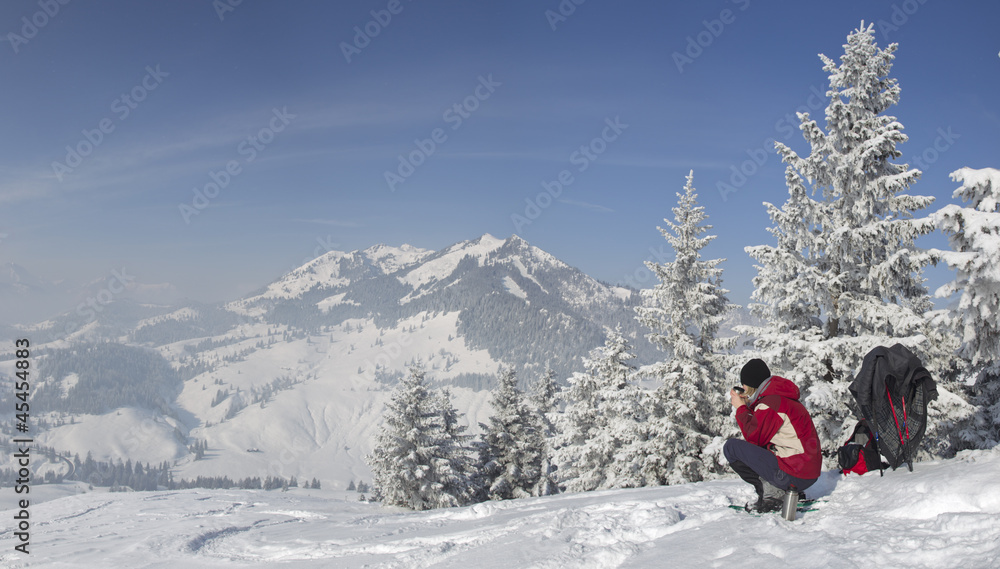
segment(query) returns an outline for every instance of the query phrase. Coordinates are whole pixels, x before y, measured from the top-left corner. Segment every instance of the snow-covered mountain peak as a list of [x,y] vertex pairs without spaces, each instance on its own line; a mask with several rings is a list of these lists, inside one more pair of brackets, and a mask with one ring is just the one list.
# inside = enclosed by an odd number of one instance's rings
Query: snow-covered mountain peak
[[435,254],[428,256],[426,260],[410,271],[398,277],[400,281],[417,289],[434,282],[444,280],[454,272],[462,260],[468,257],[477,259],[479,266],[484,265],[487,255],[501,248],[506,242],[487,233],[476,239],[457,243]]
[[360,279],[375,277],[382,275],[394,275],[399,282],[421,292],[418,296],[426,293],[427,288],[437,282],[449,281],[464,260],[472,259],[478,267],[501,265],[511,266],[524,278],[535,281],[533,274],[551,270],[576,272],[571,267],[516,235],[503,240],[487,233],[477,238],[459,242],[437,252],[407,244],[396,247],[384,244],[378,244],[363,250],[350,252],[330,251],[290,272],[271,284],[261,293],[231,304],[230,308],[240,311],[262,300],[284,300],[300,298],[306,293],[318,288],[331,289],[342,289],[356,283]]
[[367,248],[361,254],[388,275],[403,268],[416,264],[429,255],[434,254],[432,250],[420,248],[405,243],[399,247],[394,247],[384,244],[380,244]]
[[484,233],[481,237],[474,241],[474,242],[486,247],[497,248],[503,245],[507,240],[502,239],[495,237],[489,233]]
[[518,256],[534,265],[541,264],[549,268],[566,269],[571,267],[540,248],[532,245],[522,238],[516,235],[513,235],[505,241],[503,249],[510,256],[514,255]]
[[9,262],[4,265],[4,269],[0,275],[0,285],[7,285],[19,288],[25,290],[43,290],[49,286],[41,279],[32,274],[25,268],[13,262]]
[[357,275],[370,275],[373,267],[375,274],[390,274],[416,264],[434,252],[406,244],[399,247],[394,247],[384,244],[379,244],[360,251],[345,252],[341,251],[330,251],[308,262],[278,279],[267,287],[262,293],[230,304],[230,308],[238,310],[250,303],[263,300],[276,300],[300,298],[306,293],[317,288],[337,288],[349,286]]
[[280,282],[294,276],[300,275],[316,271],[328,266],[339,266],[341,259],[353,255],[352,253],[335,250],[331,250],[293,270],[277,281],[275,282]]
[[537,250],[542,251],[531,244],[526,240],[515,234],[513,234],[505,240],[505,248],[512,250],[520,250],[524,251]]
[[340,277],[340,264],[343,259],[354,255],[354,253],[347,253],[340,251],[329,251],[283,276],[271,284],[260,294],[230,303],[228,309],[239,310],[248,303],[261,300],[287,299],[300,297],[306,292],[320,285],[329,286],[342,286],[348,284],[350,280]]

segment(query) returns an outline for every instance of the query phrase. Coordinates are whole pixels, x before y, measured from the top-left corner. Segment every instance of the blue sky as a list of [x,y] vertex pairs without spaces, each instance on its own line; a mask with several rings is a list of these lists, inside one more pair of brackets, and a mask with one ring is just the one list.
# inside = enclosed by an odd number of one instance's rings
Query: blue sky
[[[784,203],[784,170],[768,143],[776,138],[805,153],[793,114],[804,107],[820,118],[827,79],[817,54],[838,58],[847,35],[863,21],[876,23],[878,44],[900,43],[893,74],[902,87],[901,103],[893,109],[909,136],[900,161],[923,160],[924,176],[911,193],[938,197],[932,210],[952,202],[950,172],[960,167],[1000,167],[1000,40],[995,32],[1000,4],[935,0],[768,3],[757,0],[687,2],[559,0],[489,2],[410,0],[320,1],[181,0],[166,2],[11,0],[0,5],[0,99],[5,129],[0,145],[0,263],[16,262],[46,279],[93,280],[124,268],[141,283],[174,283],[187,297],[207,301],[231,299],[259,287],[328,248],[351,250],[381,243],[436,249],[484,234],[521,237],[603,281],[647,287],[653,284],[642,263],[666,253],[659,231],[690,169],[717,239],[705,252],[711,258],[726,257],[724,283],[737,303],[748,302],[755,270],[743,247],[771,242],[763,202]],[[733,170],[756,158],[736,190],[723,197],[718,184],[732,183]],[[545,183],[559,194],[556,200],[538,199]],[[938,269],[927,274],[934,286],[950,276]],[[942,237],[921,244],[943,247]],[[378,33],[362,38],[354,28]]]

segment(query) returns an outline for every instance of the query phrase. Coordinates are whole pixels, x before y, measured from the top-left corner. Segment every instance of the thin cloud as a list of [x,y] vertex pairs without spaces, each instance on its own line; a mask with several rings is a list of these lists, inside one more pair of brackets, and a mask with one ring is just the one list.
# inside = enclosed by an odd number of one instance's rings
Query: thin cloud
[[[242,159],[238,149],[249,134],[268,126],[273,108],[254,108],[175,128],[158,129],[144,140],[111,134],[103,145],[59,179],[52,166],[54,162],[65,163],[65,146],[53,149],[53,155],[39,155],[30,160],[34,165],[16,168],[2,166],[4,175],[0,185],[0,205],[47,199],[55,194],[99,190],[117,187],[145,187],[153,180],[166,181],[205,174],[222,169],[228,160]],[[345,104],[318,108],[313,104],[297,103],[276,107],[296,116],[279,136],[290,139],[310,131],[338,130],[351,127],[388,126],[418,122],[423,117],[411,109],[401,109],[379,104]],[[272,150],[259,156],[257,162],[306,158],[333,154],[382,156],[384,148],[336,146],[318,149],[287,147],[280,153]]]
[[581,201],[566,199],[560,199],[559,202],[603,213],[614,213],[613,209],[604,206]]
[[302,223],[319,224],[337,227],[352,228],[359,228],[365,226],[361,223],[357,222],[332,219],[292,219],[293,222]]

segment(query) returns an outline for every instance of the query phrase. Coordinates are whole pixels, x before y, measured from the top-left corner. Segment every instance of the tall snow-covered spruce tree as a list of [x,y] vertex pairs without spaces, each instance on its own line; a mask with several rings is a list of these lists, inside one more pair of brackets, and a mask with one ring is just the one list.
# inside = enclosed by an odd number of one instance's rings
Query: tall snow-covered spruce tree
[[454,409],[447,394],[436,394],[427,389],[423,372],[415,367],[395,388],[386,407],[382,427],[377,435],[374,450],[365,458],[372,471],[375,490],[385,504],[420,510],[463,505],[468,502],[471,495],[469,483],[471,463],[464,442],[463,428],[458,424],[460,416]]
[[675,221],[664,220],[668,228],[659,228],[675,253],[675,261],[662,264],[647,262],[647,266],[661,281],[656,286],[642,291],[643,305],[636,308],[638,321],[653,331],[647,338],[665,354],[666,360],[644,368],[641,372],[659,381],[647,426],[645,456],[642,475],[648,484],[670,484],[702,480],[722,472],[721,445],[723,437],[735,433],[728,414],[725,375],[728,366],[726,352],[736,342],[734,338],[717,338],[717,332],[725,314],[732,307],[721,284],[722,259],[702,260],[701,252],[716,236],[705,235],[712,227],[703,223],[708,218],[703,207],[698,206],[692,171],[673,211]]
[[524,394],[517,386],[516,374],[512,367],[502,366],[499,371],[497,385],[490,400],[493,412],[488,424],[479,423],[482,430],[482,440],[476,445],[479,452],[479,479],[476,484],[481,498],[496,500],[528,497],[537,494],[541,482],[545,442],[539,419],[527,402]]
[[533,494],[539,496],[547,496],[559,493],[557,466],[553,457],[553,442],[558,432],[556,422],[559,388],[556,381],[556,373],[550,368],[532,384],[528,402],[537,421],[536,428],[540,434],[543,448],[539,481]]
[[825,448],[835,448],[848,418],[850,399],[847,388],[866,353],[875,346],[902,343],[915,352],[932,372],[942,372],[948,351],[948,339],[935,335],[923,317],[932,305],[921,271],[933,259],[913,245],[916,238],[934,230],[928,219],[913,219],[913,212],[927,207],[934,198],[905,194],[921,172],[893,162],[901,155],[896,145],[908,140],[896,118],[884,113],[899,101],[900,89],[896,80],[889,76],[897,44],[881,49],[875,43],[873,26],[862,26],[849,35],[839,63],[820,55],[829,78],[825,131],[806,113],[799,113],[800,127],[810,151],[804,158],[782,143],[775,145],[785,164],[789,198],[781,208],[765,203],[774,225],[770,230],[778,244],[747,247],[747,251],[758,263],[751,311],[769,323],[756,331],[758,351],[776,373],[787,376],[799,385]]
[[560,483],[570,492],[590,491],[600,489],[645,486],[641,467],[645,458],[642,436],[646,415],[645,403],[646,395],[635,383],[635,367],[629,362],[635,357],[627,340],[619,328],[608,330],[605,345],[594,349],[584,361],[585,373],[575,373],[569,380],[569,387],[563,394],[566,406],[562,416],[560,434],[555,440],[557,465]]
[[959,353],[970,365],[975,378],[973,403],[976,411],[959,434],[963,446],[990,448],[1000,443],[1000,170],[989,168],[980,169],[962,168],[952,173],[951,178],[962,183],[953,196],[967,202],[968,206],[948,205],[929,216],[948,237],[953,251],[933,251],[957,273],[957,278],[939,289],[936,295],[947,298],[959,294],[957,305],[952,311],[944,311],[944,324],[961,338]]

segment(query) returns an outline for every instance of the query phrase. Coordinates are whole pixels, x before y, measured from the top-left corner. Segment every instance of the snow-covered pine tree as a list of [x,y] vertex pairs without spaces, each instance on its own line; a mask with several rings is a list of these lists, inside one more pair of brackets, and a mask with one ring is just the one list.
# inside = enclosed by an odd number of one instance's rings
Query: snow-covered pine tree
[[532,386],[529,397],[529,404],[538,421],[536,428],[541,436],[543,444],[543,451],[539,481],[537,486],[532,493],[537,496],[547,496],[559,493],[557,479],[556,466],[553,459],[553,442],[557,434],[557,429],[554,418],[556,414],[558,387],[556,383],[556,373],[549,368]]
[[555,371],[548,369],[532,384],[529,396],[529,403],[539,416],[543,435],[547,438],[555,437],[557,430],[554,418],[557,411],[559,388],[557,383]]
[[562,418],[562,431],[556,440],[560,482],[568,491],[575,492],[612,488],[643,486],[642,465],[645,458],[641,435],[646,417],[645,394],[634,382],[635,367],[629,362],[636,357],[618,325],[615,330],[608,330],[604,346],[595,348],[584,362],[586,373],[577,373],[570,380],[570,387],[565,393],[566,406]]
[[382,427],[377,435],[373,452],[365,458],[372,471],[376,491],[384,503],[419,510],[460,505],[465,503],[464,484],[455,478],[457,474],[454,464],[455,443],[448,434],[447,421],[442,415],[441,398],[428,390],[423,371],[412,367],[408,376],[404,377],[395,388],[386,407]]
[[538,429],[539,421],[529,406],[523,393],[517,386],[516,372],[511,367],[501,366],[498,373],[498,383],[491,395],[491,404],[493,412],[488,425],[480,423],[483,432],[482,439],[477,445],[479,453],[479,480],[477,484],[482,495],[491,500],[498,500],[528,497],[537,489],[541,474],[541,467],[545,444],[542,434]]
[[961,338],[960,355],[969,362],[975,381],[973,403],[976,411],[959,432],[962,447],[990,448],[1000,443],[1000,269],[1000,170],[989,168],[977,169],[963,168],[951,173],[952,179],[962,183],[953,196],[967,202],[968,206],[948,205],[929,216],[948,237],[953,251],[931,251],[958,273],[956,279],[940,288],[936,294],[946,298],[959,293],[958,305],[940,319]]
[[884,112],[898,102],[900,90],[896,80],[889,77],[897,44],[881,49],[875,43],[873,25],[862,26],[849,35],[839,64],[821,54],[829,82],[825,132],[807,113],[799,113],[803,135],[811,150],[804,158],[782,143],[775,145],[785,164],[789,199],[781,209],[766,203],[778,245],[750,247],[746,251],[758,262],[752,311],[769,322],[756,332],[760,354],[775,372],[798,383],[826,449],[837,446],[849,414],[850,397],[847,388],[866,353],[875,346],[902,343],[912,349],[938,378],[947,365],[947,340],[927,341],[934,335],[922,315],[931,308],[931,299],[923,283],[922,270],[932,258],[914,247],[914,239],[933,230],[931,221],[913,219],[913,212],[927,207],[934,198],[905,194],[921,172],[891,161],[901,155],[896,146],[907,139],[898,120]]
[[604,482],[598,488],[625,488],[645,486],[656,482],[648,479],[644,468],[648,459],[648,430],[650,394],[637,385],[637,368],[630,362],[636,358],[630,343],[618,325],[614,330],[606,330],[607,339],[603,348],[596,350],[597,357],[587,361],[586,371],[600,378],[600,388],[597,393],[598,405],[604,426],[595,439],[585,444],[591,449],[588,455],[593,457],[605,454],[608,459],[604,467]]
[[[559,478],[564,488],[569,491],[583,491],[595,489],[604,479],[603,475],[593,476],[593,466],[585,457],[585,445],[606,427],[603,416],[598,408],[600,386],[600,378],[591,373],[582,373],[576,372],[568,380],[568,386],[559,394],[564,407],[563,411],[558,418],[558,433],[552,443]],[[589,358],[584,363],[589,365]]]
[[668,484],[698,481],[722,472],[725,464],[720,455],[721,437],[735,434],[735,427],[728,414],[726,371],[729,366],[727,352],[735,342],[735,338],[717,338],[717,332],[726,312],[732,308],[722,284],[720,265],[725,259],[704,260],[700,252],[716,237],[705,234],[713,227],[704,223],[707,217],[703,207],[698,205],[692,170],[673,210],[675,221],[664,220],[668,228],[658,228],[674,251],[675,261],[662,264],[646,262],[660,281],[654,288],[641,291],[645,303],[636,309],[638,321],[653,331],[647,338],[665,354],[666,360],[648,366],[640,372],[660,382],[654,396],[652,412],[644,437],[648,442],[641,476],[648,484]]
[[444,494],[455,498],[455,505],[465,505],[475,500],[475,492],[472,482],[475,475],[475,465],[471,453],[473,436],[466,434],[467,427],[462,421],[463,414],[458,412],[453,405],[450,389],[444,388],[437,394],[436,411],[441,419],[442,432],[439,456],[435,458],[434,465],[437,477],[442,485]]

